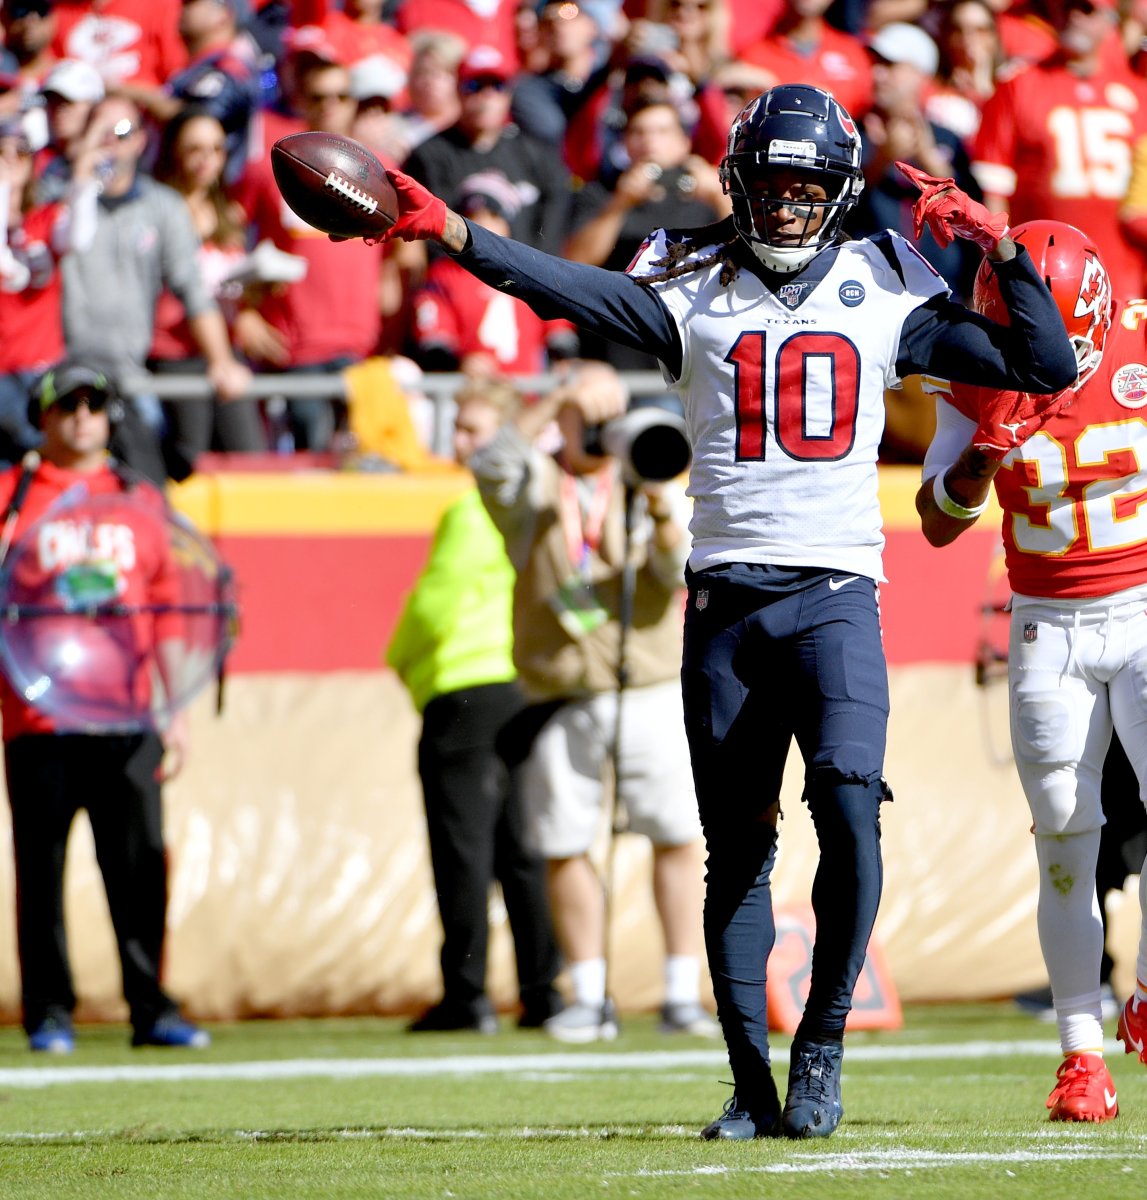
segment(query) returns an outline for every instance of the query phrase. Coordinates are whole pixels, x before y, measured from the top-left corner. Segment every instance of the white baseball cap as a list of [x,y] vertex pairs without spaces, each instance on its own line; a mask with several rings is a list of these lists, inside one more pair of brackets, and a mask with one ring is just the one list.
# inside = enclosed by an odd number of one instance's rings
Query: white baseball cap
[[391,59],[381,54],[375,54],[360,60],[352,65],[349,72],[350,80],[350,92],[355,100],[362,101],[375,98],[392,99],[406,86],[407,72]]
[[102,78],[94,66],[81,60],[65,59],[56,64],[39,87],[42,94],[54,93],[69,101],[97,103],[105,97],[105,90]]
[[936,43],[923,29],[908,23],[896,22],[881,27],[869,40],[869,48],[880,58],[891,63],[906,63],[914,66],[926,75],[933,76],[937,70],[939,54]]

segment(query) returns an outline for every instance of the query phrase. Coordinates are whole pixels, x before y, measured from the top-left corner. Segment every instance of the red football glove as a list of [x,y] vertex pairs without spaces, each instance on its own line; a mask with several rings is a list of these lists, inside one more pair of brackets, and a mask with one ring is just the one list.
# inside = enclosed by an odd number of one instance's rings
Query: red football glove
[[979,416],[979,423],[972,439],[972,445],[990,459],[1001,460],[1013,449],[1021,445],[1057,414],[1071,404],[1074,398],[1074,390],[1069,388],[1053,394],[1032,394],[1009,391],[989,393]]
[[957,237],[971,241],[987,252],[995,249],[1008,232],[1007,214],[993,213],[955,186],[953,178],[941,179],[930,175],[907,163],[898,161],[896,166],[922,193],[913,210],[914,235],[919,240],[926,224],[940,248],[945,248]]
[[398,200],[398,219],[386,235],[387,239],[397,237],[407,241],[428,240],[439,240],[444,233],[447,219],[447,208],[444,202],[413,178],[395,169],[388,169],[387,174],[395,188]]

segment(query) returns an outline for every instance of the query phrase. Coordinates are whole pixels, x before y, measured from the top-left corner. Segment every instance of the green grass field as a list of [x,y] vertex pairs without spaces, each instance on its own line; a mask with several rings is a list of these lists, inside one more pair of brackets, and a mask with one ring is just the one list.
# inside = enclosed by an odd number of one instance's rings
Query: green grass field
[[[1123,1110],[1117,1120],[1098,1127],[1050,1125],[1043,1105],[1059,1061],[1053,1028],[1002,1004],[907,1008],[905,1028],[897,1033],[849,1034],[845,1064],[845,1119],[834,1138],[815,1142],[701,1143],[696,1134],[728,1097],[728,1071],[719,1044],[657,1035],[652,1017],[630,1017],[615,1044],[570,1049],[504,1022],[501,1035],[407,1035],[398,1021],[367,1019],[238,1023],[214,1027],[215,1045],[206,1052],[129,1049],[125,1026],[81,1027],[75,1055],[49,1061],[30,1055],[18,1028],[0,1028],[0,1199],[135,1198],[346,1198],[572,1200],[588,1197],[813,1198],[1005,1197],[1056,1200],[1147,1197],[1147,1070],[1113,1043],[1108,1051]],[[775,1060],[787,1064],[787,1039],[779,1037]]]

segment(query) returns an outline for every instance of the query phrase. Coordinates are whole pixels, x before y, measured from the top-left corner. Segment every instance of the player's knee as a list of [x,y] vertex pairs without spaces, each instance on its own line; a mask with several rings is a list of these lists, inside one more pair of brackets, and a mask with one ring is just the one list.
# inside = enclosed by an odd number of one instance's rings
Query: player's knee
[[1079,743],[1080,736],[1069,707],[1061,698],[1047,695],[1029,696],[1020,694],[1016,697],[1012,728],[1013,749],[1018,763],[1038,764],[1049,769],[1079,759],[1083,748]]
[[829,827],[839,830],[851,830],[859,840],[865,839],[871,829],[878,828],[880,805],[886,800],[892,800],[892,793],[883,777],[871,778],[849,775],[832,768],[812,772],[806,783],[804,797],[816,825],[822,832]]

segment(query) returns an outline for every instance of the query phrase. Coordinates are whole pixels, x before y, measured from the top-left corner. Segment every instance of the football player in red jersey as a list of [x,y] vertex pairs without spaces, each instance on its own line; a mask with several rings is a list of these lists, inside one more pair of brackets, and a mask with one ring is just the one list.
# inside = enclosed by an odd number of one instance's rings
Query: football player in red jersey
[[972,148],[973,171],[993,212],[1007,209],[1014,224],[1048,216],[1087,230],[1102,254],[1117,299],[1129,299],[1144,294],[1144,257],[1120,229],[1120,209],[1129,187],[1135,153],[1147,145],[1147,99],[1142,80],[1134,74],[1119,44],[1111,0],[1068,0],[1058,21],[1059,46],[1050,56],[1001,81],[984,107],[981,127]]
[[[1032,815],[1039,872],[1038,929],[1052,990],[1064,1059],[1048,1102],[1052,1120],[1099,1122],[1118,1115],[1115,1087],[1104,1063],[1100,973],[1104,934],[1094,880],[1102,825],[1101,776],[1113,727],[1127,749],[1143,793],[1147,787],[1147,397],[1147,301],[1113,301],[1107,274],[1094,242],[1075,228],[1056,221],[1033,221],[1012,229],[1012,238],[1025,246],[1053,291],[1077,355],[1080,377],[1059,403],[1032,417],[1023,396],[954,384],[937,402],[937,432],[925,460],[917,504],[927,540],[938,547],[954,541],[983,513],[992,484],[1004,513],[1003,542],[1013,598],[1008,662],[1013,752]],[[1136,989],[1119,1018],[1118,1037],[1147,1065],[1147,926],[1140,938]],[[977,276],[973,305],[987,316],[1007,321],[993,273],[986,265]],[[1147,911],[1147,873],[1141,877],[1141,906]]]

